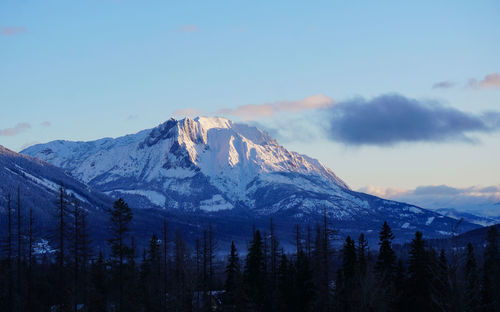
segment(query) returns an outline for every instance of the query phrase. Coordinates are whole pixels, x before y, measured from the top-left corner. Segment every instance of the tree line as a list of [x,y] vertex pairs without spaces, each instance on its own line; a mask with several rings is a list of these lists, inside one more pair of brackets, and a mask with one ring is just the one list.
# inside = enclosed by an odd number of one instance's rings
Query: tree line
[[54,203],[54,228],[47,240],[40,240],[36,232],[33,212],[23,212],[19,188],[16,196],[7,195],[6,234],[3,240],[0,264],[0,306],[2,311],[354,311],[500,311],[500,254],[497,229],[491,226],[481,255],[470,242],[467,247],[436,250],[425,241],[421,232],[416,232],[405,253],[394,249],[394,236],[388,223],[384,222],[379,233],[378,249],[371,250],[363,233],[356,240],[348,236],[338,250],[332,247],[335,232],[327,222],[326,212],[322,223],[302,229],[295,225],[295,247],[293,251],[284,249],[277,236],[272,218],[267,229],[254,229],[245,250],[240,253],[233,241],[227,252],[220,250],[213,226],[207,226],[192,246],[187,244],[180,230],[171,235],[165,219],[160,233],[153,233],[146,248],[138,248],[131,230],[133,212],[123,199],[118,199],[108,211],[110,224],[106,250],[95,248],[89,234],[88,212],[61,187]]

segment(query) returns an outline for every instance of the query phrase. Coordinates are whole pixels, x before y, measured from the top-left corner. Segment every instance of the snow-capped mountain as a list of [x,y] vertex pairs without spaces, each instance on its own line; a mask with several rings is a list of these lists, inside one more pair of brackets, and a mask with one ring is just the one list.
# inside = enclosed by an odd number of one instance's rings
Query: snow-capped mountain
[[[314,220],[325,212],[333,220],[337,220],[339,228],[356,231],[377,231],[384,220],[390,220],[398,232],[410,233],[418,229],[436,236],[448,234],[454,220],[415,206],[399,203],[352,191],[341,179],[317,160],[287,150],[265,132],[251,126],[216,117],[199,117],[194,119],[169,120],[155,128],[114,139],[109,138],[88,142],[55,141],[26,148],[22,153],[41,159],[64,169],[75,178],[92,187],[113,197],[123,197],[135,208],[161,208],[172,212],[241,215],[264,218],[275,216],[289,219],[294,223]],[[474,228],[473,224],[464,224],[463,230]]]
[[[67,170],[76,178],[104,192],[141,196],[150,201],[140,206],[146,207],[153,205],[161,207],[172,208],[212,210],[232,209],[238,205],[244,205],[250,208],[261,208],[256,206],[255,192],[268,184],[286,184],[320,192],[336,193],[349,188],[333,172],[314,159],[286,150],[266,133],[254,127],[235,123],[223,118],[188,118],[178,121],[172,119],[153,129],[114,139],[106,139],[90,142],[78,142],[56,141],[27,148],[23,153],[42,159]],[[186,202],[186,196],[191,199]]]

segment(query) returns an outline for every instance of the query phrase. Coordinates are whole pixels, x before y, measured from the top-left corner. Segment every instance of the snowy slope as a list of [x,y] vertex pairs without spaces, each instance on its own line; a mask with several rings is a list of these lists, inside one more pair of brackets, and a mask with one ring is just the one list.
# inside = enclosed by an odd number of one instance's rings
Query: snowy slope
[[[22,153],[39,158],[64,169],[74,177],[94,188],[113,197],[122,197],[135,208],[162,208],[169,211],[184,213],[230,214],[267,218],[275,215],[290,222],[312,222],[325,211],[330,219],[341,221],[338,226],[359,231],[377,231],[383,220],[390,220],[394,227],[405,233],[423,230],[438,236],[448,234],[454,220],[415,206],[383,199],[353,191],[329,169],[316,160],[287,150],[265,132],[253,127],[217,117],[199,117],[194,119],[169,120],[157,127],[115,139],[107,138],[90,142],[55,141],[26,148]],[[465,224],[464,231],[475,227],[470,224]]]
[[[86,185],[68,175],[62,170],[46,162],[24,155],[17,153],[0,146],[0,214],[6,214],[7,198],[8,194],[11,194],[12,202],[17,208],[17,190],[19,186],[21,203],[24,216],[31,208],[39,224],[50,224],[55,212],[59,187],[63,184],[68,195],[67,200],[78,200],[82,206],[89,211],[101,211],[112,203],[112,199],[91,189]],[[0,219],[4,222],[4,217]]]

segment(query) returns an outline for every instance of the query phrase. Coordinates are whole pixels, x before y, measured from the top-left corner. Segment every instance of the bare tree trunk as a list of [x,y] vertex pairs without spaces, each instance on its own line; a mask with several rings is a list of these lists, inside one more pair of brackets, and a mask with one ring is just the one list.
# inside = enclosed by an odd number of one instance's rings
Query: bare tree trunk
[[74,261],[74,311],[76,312],[77,311],[78,301],[78,286],[79,278],[78,274],[79,264],[79,257],[78,253],[79,249],[79,230],[80,232],[79,225],[79,206],[77,202],[75,200],[74,205],[74,255],[73,253]]
[[209,281],[208,279],[209,287],[210,291],[212,291],[214,286],[213,284],[214,276],[214,270],[213,265],[214,253],[215,245],[213,235],[213,228],[211,224],[209,226]]
[[65,297],[64,293],[66,288],[65,286],[64,271],[64,257],[65,253],[64,244],[64,232],[65,228],[64,219],[64,211],[65,207],[64,196],[64,189],[61,184],[59,191],[59,199],[58,216],[59,220],[58,231],[59,246],[58,265],[59,276],[58,277],[59,281],[58,294],[59,294],[58,303],[60,307],[62,311],[63,309]]
[[300,227],[297,223],[295,226],[295,227],[296,251],[297,258],[302,249],[301,244],[301,238]]
[[12,220],[11,197],[10,192],[7,197],[7,201],[8,223],[8,240],[7,244],[8,254],[7,264],[8,270],[8,307],[9,311],[12,311],[14,307],[13,306],[14,301],[13,298],[13,287],[12,253]]
[[32,275],[33,257],[33,242],[34,244],[33,232],[34,218],[32,209],[30,209],[29,212],[29,225],[28,234],[29,238],[28,249],[29,247],[28,254],[28,292],[27,296],[28,300],[28,309],[32,309],[32,301],[33,279]]
[[22,248],[21,225],[21,213],[20,192],[20,186],[18,186],[17,193],[17,288],[19,293],[21,289],[21,252]]
[[162,296],[163,310],[167,312],[167,304],[166,299],[168,276],[168,268],[167,239],[167,223],[166,218],[164,218],[163,227],[163,289]]
[[121,215],[119,217],[119,248],[120,252],[119,257],[119,304],[119,310],[121,310],[123,306],[122,307],[123,293],[123,258],[124,254],[123,247],[123,227]]
[[87,217],[86,212],[82,210],[80,217],[80,232],[82,259],[82,283],[83,281],[82,290],[82,302],[86,308],[88,303],[87,301],[88,284],[87,286],[88,279],[87,272],[89,252],[89,241],[87,229]]

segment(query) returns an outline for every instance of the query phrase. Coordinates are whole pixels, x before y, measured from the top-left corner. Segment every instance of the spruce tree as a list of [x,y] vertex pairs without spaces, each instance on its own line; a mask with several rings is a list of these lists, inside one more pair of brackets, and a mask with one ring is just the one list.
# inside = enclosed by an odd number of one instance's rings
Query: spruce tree
[[175,234],[174,247],[174,260],[173,258],[174,266],[174,273],[173,277],[175,286],[172,292],[172,310],[177,311],[187,311],[191,310],[193,296],[192,285],[190,281],[191,276],[190,271],[190,256],[180,230],[177,230]]
[[395,278],[394,282],[395,294],[395,299],[393,305],[390,307],[392,311],[403,311],[407,310],[407,300],[406,296],[407,280],[407,273],[403,264],[403,260],[399,259],[396,268]]
[[395,287],[394,283],[396,258],[394,250],[392,248],[392,241],[394,236],[390,227],[387,222],[384,222],[381,230],[379,233],[379,252],[375,267],[375,273],[377,280],[377,292],[376,299],[378,308],[382,310],[390,310],[395,304],[397,300]]
[[483,273],[482,294],[481,304],[484,311],[498,311],[500,308],[500,253],[498,243],[498,231],[494,225],[488,230],[484,255]]
[[244,308],[244,295],[242,285],[242,279],[241,266],[238,254],[233,240],[231,244],[230,254],[228,258],[228,263],[225,271],[226,275],[225,286],[225,293],[223,299],[223,306],[224,311],[242,311]]
[[292,311],[294,308],[294,270],[293,265],[288,259],[285,253],[282,251],[280,263],[278,268],[277,285],[277,293],[275,297],[275,301],[274,305],[277,311]]
[[7,232],[8,230],[7,237],[7,272],[6,270],[7,276],[8,291],[7,298],[7,307],[8,311],[12,311],[14,308],[14,287],[12,261],[13,254],[12,237],[13,236],[12,229],[12,219],[11,196],[10,192],[7,196],[7,207],[8,225]]
[[167,220],[168,219],[164,218],[163,223],[163,235],[162,243],[163,249],[162,258],[163,262],[162,269],[163,280],[162,289],[162,310],[165,311],[167,310],[167,298],[168,276],[168,262],[169,258],[168,251],[168,243],[167,239],[168,237]]
[[22,265],[21,267],[22,259],[22,232],[21,228],[22,224],[21,213],[21,205],[20,190],[20,186],[18,186],[17,191],[17,246],[17,265],[16,269],[17,277],[17,288],[18,294],[21,290],[21,277]]
[[413,240],[410,246],[410,255],[408,271],[409,274],[408,289],[407,293],[409,302],[409,311],[432,311],[433,305],[431,286],[432,276],[429,269],[429,255],[425,248],[425,243],[422,237],[422,233],[417,231]]
[[295,276],[293,285],[294,285],[293,299],[292,302],[295,308],[291,311],[307,311],[311,304],[314,294],[314,287],[312,281],[312,272],[309,261],[304,251],[300,250],[296,260],[294,273]]
[[70,288],[67,282],[66,269],[66,260],[67,254],[66,245],[68,233],[68,226],[66,218],[68,213],[67,208],[67,201],[66,197],[67,195],[64,186],[60,185],[57,199],[56,220],[57,225],[56,232],[57,239],[56,243],[57,247],[57,252],[56,256],[57,264],[56,271],[57,269],[57,286],[55,292],[56,306],[59,311],[64,311],[68,310],[70,304],[68,300],[70,296],[68,292]]
[[113,267],[119,292],[118,295],[118,308],[123,309],[125,282],[124,277],[126,273],[125,270],[125,262],[128,256],[131,254],[132,250],[126,243],[126,239],[130,231],[130,224],[133,218],[133,215],[131,210],[127,203],[121,198],[114,202],[113,208],[109,211],[111,224],[111,236],[108,240],[111,247],[111,255],[113,262]]
[[141,274],[144,281],[143,290],[144,294],[143,303],[145,309],[152,312],[161,310],[162,303],[161,292],[162,294],[161,279],[161,253],[159,241],[156,235],[154,233],[150,240],[146,258],[143,261]]
[[359,273],[361,278],[364,278],[367,272],[368,264],[367,254],[368,252],[368,242],[367,242],[363,233],[359,234],[357,251],[358,257],[358,261]]
[[433,290],[433,298],[435,298],[435,302],[437,305],[437,310],[443,309],[447,311],[451,310],[451,288],[449,272],[449,267],[447,258],[444,249],[441,249],[438,260],[434,255],[431,260],[435,262],[432,266],[433,270],[431,272],[433,275],[432,287],[431,290]]
[[467,245],[467,250],[465,267],[464,271],[465,275],[464,304],[465,310],[470,312],[474,311],[480,311],[480,284],[478,275],[478,271],[473,245],[469,242]]
[[394,271],[396,261],[396,257],[393,249],[392,248],[392,241],[394,238],[392,231],[387,222],[384,222],[382,229],[379,234],[379,253],[375,268],[381,279],[385,281],[389,281],[392,279]]
[[108,298],[109,294],[108,289],[108,279],[107,281],[108,272],[107,272],[105,260],[101,251],[100,250],[97,260],[92,263],[90,270],[90,275],[91,287],[89,299],[89,311],[107,311],[108,303]]
[[244,277],[246,287],[246,291],[251,302],[254,306],[255,311],[264,311],[264,306],[266,294],[264,292],[266,279],[265,268],[265,260],[263,250],[263,241],[259,230],[255,230],[246,258]]
[[342,251],[342,267],[339,273],[342,283],[339,283],[337,289],[337,299],[340,309],[344,311],[354,311],[359,308],[356,299],[359,295],[358,280],[359,282],[357,267],[358,267],[355,243],[350,236],[347,236]]

